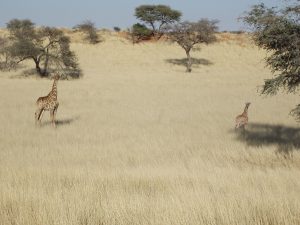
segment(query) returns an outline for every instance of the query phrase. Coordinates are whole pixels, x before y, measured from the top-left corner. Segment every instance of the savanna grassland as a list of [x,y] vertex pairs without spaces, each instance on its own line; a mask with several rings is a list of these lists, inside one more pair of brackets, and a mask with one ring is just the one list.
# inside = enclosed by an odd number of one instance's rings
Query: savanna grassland
[[[77,53],[84,75],[81,79],[69,81],[61,80],[58,84],[58,97],[60,104],[57,115],[57,129],[52,128],[48,112],[44,114],[42,127],[34,127],[35,102],[38,97],[46,95],[51,88],[52,81],[33,77],[19,77],[21,71],[0,72],[0,225],[77,225],[189,225],[200,224],[223,225],[251,225],[255,224],[290,225],[300,224],[300,127],[289,114],[289,110],[299,103],[299,96],[281,94],[274,97],[259,96],[258,90],[264,79],[273,76],[264,63],[265,52],[256,48],[245,35],[219,35],[220,41],[191,53],[195,60],[192,73],[186,73],[182,60],[186,55],[178,45],[162,42],[151,42],[134,45],[115,33],[103,34],[104,41],[96,45],[84,44],[79,37],[73,37],[72,49]],[[234,118],[243,111],[244,104],[248,101],[252,102],[249,109],[249,126],[244,133],[234,132]],[[28,62],[23,68],[34,66]]]

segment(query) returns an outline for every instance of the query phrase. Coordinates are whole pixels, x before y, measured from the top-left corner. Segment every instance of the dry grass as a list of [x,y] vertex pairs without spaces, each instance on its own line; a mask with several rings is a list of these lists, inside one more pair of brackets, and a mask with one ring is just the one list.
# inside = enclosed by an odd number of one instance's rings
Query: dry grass
[[247,47],[253,45],[253,41],[251,39],[250,35],[246,33],[236,34],[225,32],[217,34],[217,38],[219,42],[223,42],[235,44],[239,45],[241,47]]
[[[291,225],[300,224],[300,167],[299,138],[300,129],[287,112],[300,100],[294,96],[281,95],[271,98],[262,98],[257,92],[257,87],[262,84],[263,79],[272,76],[262,63],[265,53],[250,45],[244,47],[232,42],[220,42],[211,46],[203,47],[201,51],[192,53],[198,63],[191,74],[184,73],[185,69],[179,62],[184,58],[184,51],[177,46],[159,42],[134,45],[114,35],[107,35],[104,42],[95,46],[79,43],[72,44],[72,48],[78,53],[85,77],[77,81],[60,81],[58,88],[60,105],[57,116],[58,122],[57,129],[53,129],[49,122],[49,115],[45,114],[42,128],[34,127],[35,100],[49,91],[52,82],[41,79],[10,79],[20,72],[0,73],[0,80],[0,179],[0,225],[26,225],[41,224],[45,225],[88,224],[118,225],[151,224],[155,225],[230,224],[254,224]],[[252,102],[249,111],[250,124],[245,135],[233,132],[235,116],[241,112],[246,101]]]

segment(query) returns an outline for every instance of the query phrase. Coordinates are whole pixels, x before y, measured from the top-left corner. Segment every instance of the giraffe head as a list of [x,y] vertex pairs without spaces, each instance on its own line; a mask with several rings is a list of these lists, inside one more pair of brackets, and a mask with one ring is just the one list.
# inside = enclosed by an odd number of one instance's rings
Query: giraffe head
[[51,77],[55,80],[56,80],[56,81],[60,79],[60,75],[57,73]]
[[246,102],[245,104],[247,109],[251,103],[250,102]]

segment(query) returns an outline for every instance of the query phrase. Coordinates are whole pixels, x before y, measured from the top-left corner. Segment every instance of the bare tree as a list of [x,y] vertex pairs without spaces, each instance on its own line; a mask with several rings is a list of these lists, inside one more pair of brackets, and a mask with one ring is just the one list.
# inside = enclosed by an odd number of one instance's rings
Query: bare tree
[[179,23],[166,27],[165,31],[171,41],[175,42],[179,45],[185,50],[187,58],[187,72],[191,72],[192,61],[191,59],[190,52],[196,44],[202,44],[200,43],[208,44],[212,43],[217,40],[215,34],[218,29],[217,25],[216,25],[219,21],[215,20],[202,19],[197,22],[189,22],[187,21]]

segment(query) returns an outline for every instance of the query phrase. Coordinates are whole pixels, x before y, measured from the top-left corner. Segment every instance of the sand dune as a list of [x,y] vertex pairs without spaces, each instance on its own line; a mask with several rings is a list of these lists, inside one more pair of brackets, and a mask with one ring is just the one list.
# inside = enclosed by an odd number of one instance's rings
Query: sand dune
[[[264,79],[273,76],[264,65],[265,52],[256,48],[247,37],[222,35],[218,43],[201,47],[201,51],[191,52],[195,62],[192,74],[185,73],[183,62],[185,55],[183,50],[174,44],[164,42],[133,44],[114,33],[103,35],[104,41],[94,46],[83,43],[77,35],[71,47],[78,54],[79,62],[84,74],[82,79],[71,81],[59,81],[58,92],[60,104],[57,115],[57,129],[51,128],[49,115],[45,112],[42,128],[34,127],[35,100],[40,96],[47,94],[52,84],[51,80],[32,78],[16,78],[21,71],[1,72],[0,77],[0,179],[0,224],[44,225],[82,224],[156,224],[217,224],[300,224],[300,158],[298,137],[300,132],[295,120],[287,114],[299,101],[298,96],[281,94],[272,98],[260,96],[257,91]],[[234,119],[242,110],[246,101],[252,102],[249,111],[249,126],[244,136],[233,131]]]

